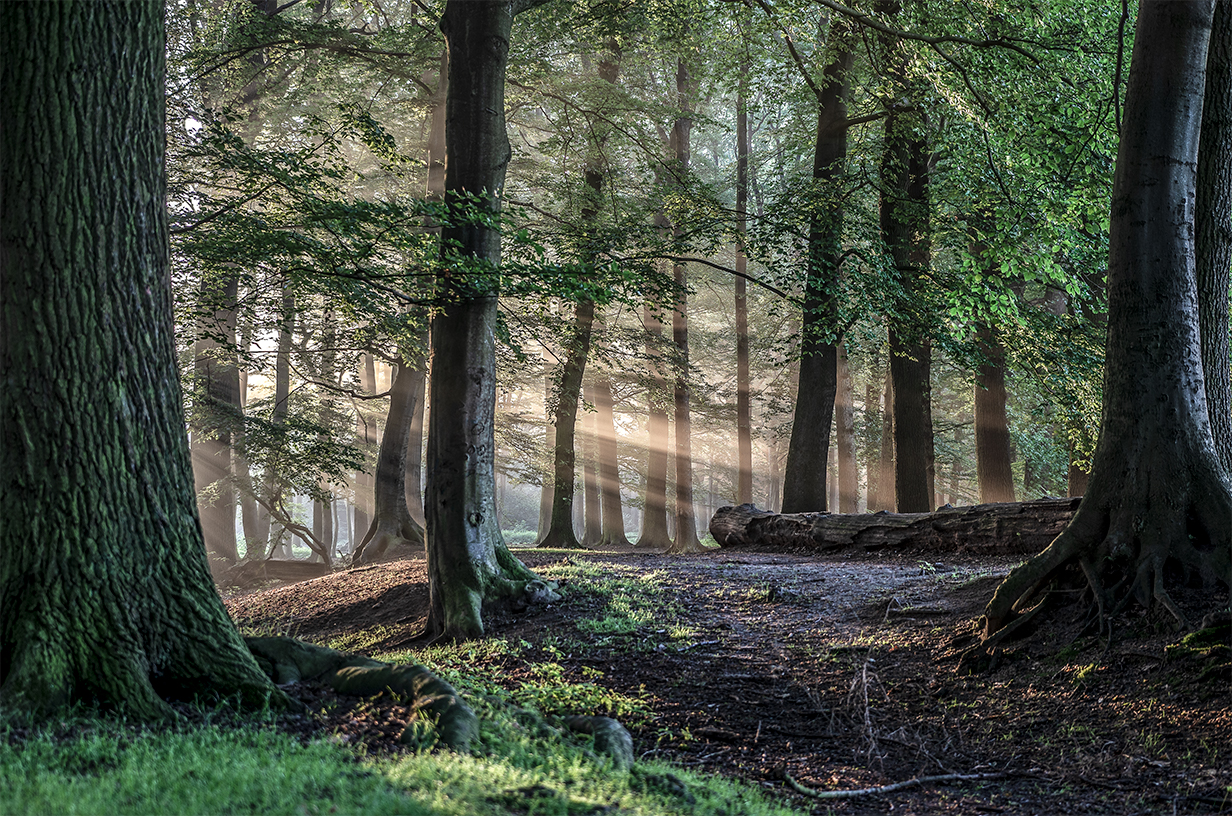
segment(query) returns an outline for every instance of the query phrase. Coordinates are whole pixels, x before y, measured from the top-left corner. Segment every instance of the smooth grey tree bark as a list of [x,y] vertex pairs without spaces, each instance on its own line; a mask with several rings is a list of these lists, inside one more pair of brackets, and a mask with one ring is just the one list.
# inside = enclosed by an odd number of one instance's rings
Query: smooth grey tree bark
[[1214,440],[1223,466],[1232,474],[1232,375],[1229,370],[1229,290],[1232,261],[1232,4],[1224,0],[1216,3],[1208,56],[1198,164],[1198,181],[1195,219],[1196,231],[1196,271],[1199,294],[1198,305],[1206,393]]
[[431,324],[430,409],[427,449],[427,487],[425,505],[430,608],[425,635],[437,639],[466,639],[483,635],[483,606],[522,594],[537,577],[509,552],[500,533],[494,498],[495,331],[501,235],[489,222],[468,216],[474,206],[491,216],[499,216],[505,173],[511,154],[505,123],[504,85],[513,17],[532,3],[491,0],[448,0],[441,22],[449,53],[449,88],[446,103],[446,202],[452,210],[442,230],[441,268],[437,280],[439,309]]

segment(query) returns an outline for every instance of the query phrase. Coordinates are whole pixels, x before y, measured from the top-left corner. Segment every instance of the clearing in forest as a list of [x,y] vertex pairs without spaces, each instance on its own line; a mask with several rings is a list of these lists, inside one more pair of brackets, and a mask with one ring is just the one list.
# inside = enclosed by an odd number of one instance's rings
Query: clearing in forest
[[[957,674],[957,655],[974,634],[974,620],[1015,558],[957,556],[804,556],[718,550],[682,558],[631,550],[601,552],[518,550],[527,565],[562,584],[566,598],[543,608],[532,606],[493,623],[490,638],[460,647],[407,651],[427,612],[427,583],[422,558],[396,560],[227,599],[231,614],[246,631],[283,634],[365,654],[418,660],[463,684],[500,686],[521,703],[550,715],[603,714],[620,717],[632,730],[638,755],[751,781],[806,811],[846,813],[1218,813],[1232,807],[1232,692],[1216,648],[1179,641],[1161,619],[1132,615],[1112,643],[1079,638],[1063,624],[1011,651],[986,675]],[[399,751],[394,703],[358,709],[321,688],[299,690],[325,712],[306,728],[329,731],[378,751]],[[927,784],[891,793],[821,801],[800,792],[863,788],[949,774],[983,774],[979,781]]]

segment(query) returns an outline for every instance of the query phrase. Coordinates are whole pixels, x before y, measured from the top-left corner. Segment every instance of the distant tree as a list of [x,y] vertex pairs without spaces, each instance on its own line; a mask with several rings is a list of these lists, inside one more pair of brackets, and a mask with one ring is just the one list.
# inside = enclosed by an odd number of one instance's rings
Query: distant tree
[[123,3],[0,3],[0,95],[10,107],[0,138],[0,371],[6,386],[0,390],[0,536],[0,705],[7,711],[43,713],[78,700],[109,704],[141,719],[169,715],[164,696],[241,697],[247,706],[286,699],[258,667],[230,620],[211,582],[198,518],[176,363],[169,281],[164,169],[164,3],[143,0]]

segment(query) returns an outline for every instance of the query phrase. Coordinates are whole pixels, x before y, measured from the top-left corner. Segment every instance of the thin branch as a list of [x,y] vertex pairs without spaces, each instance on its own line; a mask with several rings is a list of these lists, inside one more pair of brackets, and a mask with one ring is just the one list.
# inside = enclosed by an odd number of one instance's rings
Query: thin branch
[[802,76],[820,103],[822,97],[822,90],[818,87],[795,47],[790,31],[775,19],[771,8],[767,0],[755,0],[769,19],[775,22],[787,46],[790,53]]
[[905,781],[888,785],[858,789],[846,789],[819,791],[800,784],[784,769],[783,774],[785,780],[797,793],[814,798],[823,799],[850,799],[870,795],[880,795],[931,783],[1003,779],[1012,775],[1005,772],[970,774],[948,774],[913,778]]
[[1005,38],[978,40],[970,38],[950,35],[934,36],[914,33],[892,27],[872,17],[842,5],[834,0],[813,0],[818,4],[839,13],[875,30],[902,39],[917,41],[934,46],[951,43],[968,45],[981,48],[998,47],[1008,49],[1025,57],[1034,63],[1039,64],[1040,60],[1028,50]]
[[741,273],[734,269],[703,258],[689,256],[661,255],[657,254],[633,258],[623,258],[612,255],[615,260],[622,261],[643,260],[652,258],[670,260],[676,263],[698,263],[746,280],[777,295],[783,299],[796,304],[803,304],[800,299],[752,275]]

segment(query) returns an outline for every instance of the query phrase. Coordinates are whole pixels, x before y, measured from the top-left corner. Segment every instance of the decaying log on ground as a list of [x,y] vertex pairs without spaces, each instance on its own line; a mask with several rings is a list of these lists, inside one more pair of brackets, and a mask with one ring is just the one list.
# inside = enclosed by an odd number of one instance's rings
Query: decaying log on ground
[[323,576],[332,572],[331,568],[323,563],[298,560],[272,560],[261,560],[242,561],[224,572],[217,580],[221,586],[242,588],[254,586],[269,581],[299,582]]
[[898,514],[883,512],[872,514],[841,514],[819,513],[777,514],[761,510],[750,504],[720,507],[710,522],[710,533],[721,546],[783,552],[810,552],[855,548],[865,551],[901,549],[932,553],[1033,554],[1043,550],[1065,528],[1080,502],[1080,497],[958,507],[945,507],[931,513]]

